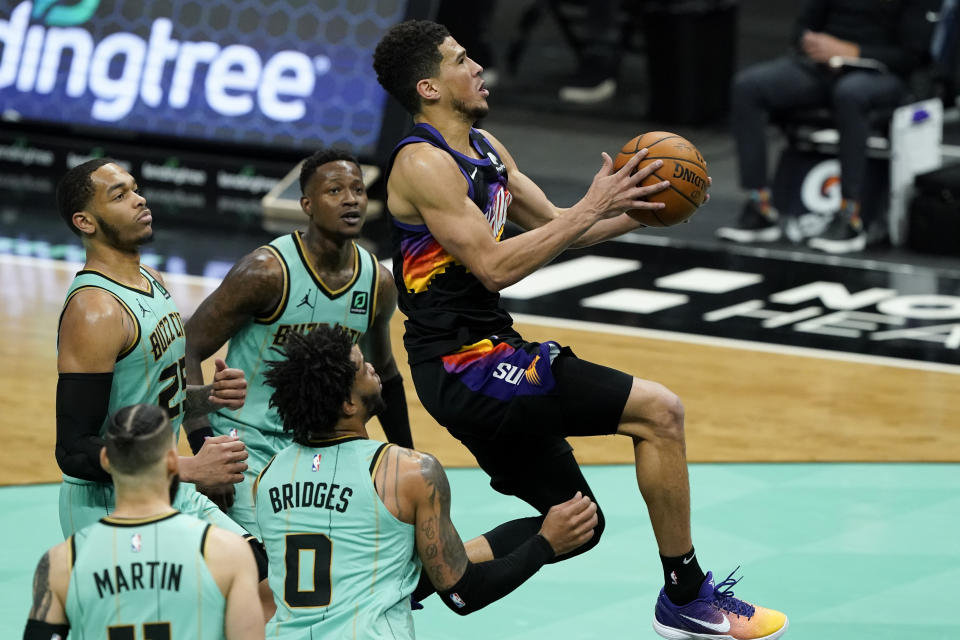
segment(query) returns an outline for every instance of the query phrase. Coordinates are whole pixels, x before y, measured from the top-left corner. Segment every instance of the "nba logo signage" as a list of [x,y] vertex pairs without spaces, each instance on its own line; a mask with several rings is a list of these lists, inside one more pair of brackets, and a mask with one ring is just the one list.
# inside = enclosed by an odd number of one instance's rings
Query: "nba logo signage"
[[453,593],[449,595],[451,600],[457,608],[462,608],[467,605],[457,593]]
[[141,551],[142,545],[142,540],[141,535],[138,533],[132,535],[131,540],[131,551],[137,553]]
[[315,472],[319,471],[321,456],[319,453],[313,456],[311,470]]

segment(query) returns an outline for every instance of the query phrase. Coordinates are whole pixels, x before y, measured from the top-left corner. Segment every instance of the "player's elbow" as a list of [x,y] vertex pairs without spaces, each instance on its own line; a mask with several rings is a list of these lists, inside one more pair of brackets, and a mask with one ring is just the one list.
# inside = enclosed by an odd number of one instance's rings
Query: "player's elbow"
[[499,293],[499,292],[515,283],[518,279],[511,274],[493,269],[482,269],[474,271],[474,275],[487,290],[494,293]]

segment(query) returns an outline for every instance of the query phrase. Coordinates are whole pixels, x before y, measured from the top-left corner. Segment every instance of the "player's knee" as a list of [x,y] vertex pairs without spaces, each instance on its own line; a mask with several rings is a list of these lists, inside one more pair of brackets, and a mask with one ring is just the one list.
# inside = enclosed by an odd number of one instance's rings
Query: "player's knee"
[[595,547],[599,543],[605,528],[605,517],[598,504],[597,514],[598,522],[594,529],[594,534],[589,540],[576,550],[577,553],[583,553]]
[[559,562],[585,553],[595,547],[599,542],[605,528],[605,518],[603,513],[598,504],[596,513],[598,520],[593,532],[594,535],[586,542],[579,547],[569,553],[558,556],[552,562]]
[[633,391],[621,418],[618,433],[630,436],[636,440],[655,439],[666,439],[682,441],[684,437],[684,405],[678,396],[660,383],[635,379]]
[[657,436],[668,439],[683,441],[685,436],[684,431],[684,406],[679,396],[664,387],[657,397],[655,407],[653,411],[652,420]]

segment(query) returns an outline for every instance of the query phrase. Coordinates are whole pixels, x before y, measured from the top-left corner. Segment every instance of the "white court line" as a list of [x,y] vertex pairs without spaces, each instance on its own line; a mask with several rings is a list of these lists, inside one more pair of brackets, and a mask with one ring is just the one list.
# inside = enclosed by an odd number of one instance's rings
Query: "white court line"
[[[31,256],[21,256],[6,254],[0,254],[0,263],[35,267],[75,273],[83,268],[83,263],[66,261],[47,258],[39,258]],[[164,281],[192,285],[217,287],[222,280],[208,277],[186,274],[161,272]]]
[[[524,314],[511,314],[516,322],[561,328],[581,330],[596,333],[607,333],[704,345],[831,360],[960,375],[960,365],[955,365],[820,349],[741,340],[617,325]],[[83,266],[79,263],[72,263],[52,259],[0,254],[0,263],[14,264],[74,272]],[[208,277],[180,274],[163,274],[167,280],[202,286],[217,286],[221,281]]]
[[[825,254],[816,254],[793,249],[774,246],[755,246],[727,243],[722,250],[726,253],[763,259],[773,259],[791,262],[812,264],[831,267],[838,266],[875,271],[904,274],[920,274],[931,273],[953,277],[960,277],[960,270],[950,267],[941,267],[929,265],[920,265],[884,260]],[[701,239],[645,235],[639,231],[634,231],[612,239],[607,242],[651,246],[669,246],[680,249],[688,249],[711,252],[717,252],[716,242]]]

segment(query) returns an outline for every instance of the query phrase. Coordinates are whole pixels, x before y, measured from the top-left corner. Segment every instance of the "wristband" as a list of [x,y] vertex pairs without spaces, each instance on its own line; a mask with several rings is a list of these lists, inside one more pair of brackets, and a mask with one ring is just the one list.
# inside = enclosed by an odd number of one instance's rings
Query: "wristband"
[[28,619],[26,625],[23,636],[23,640],[51,640],[54,638],[67,638],[70,627],[69,624],[53,624],[32,619]]

